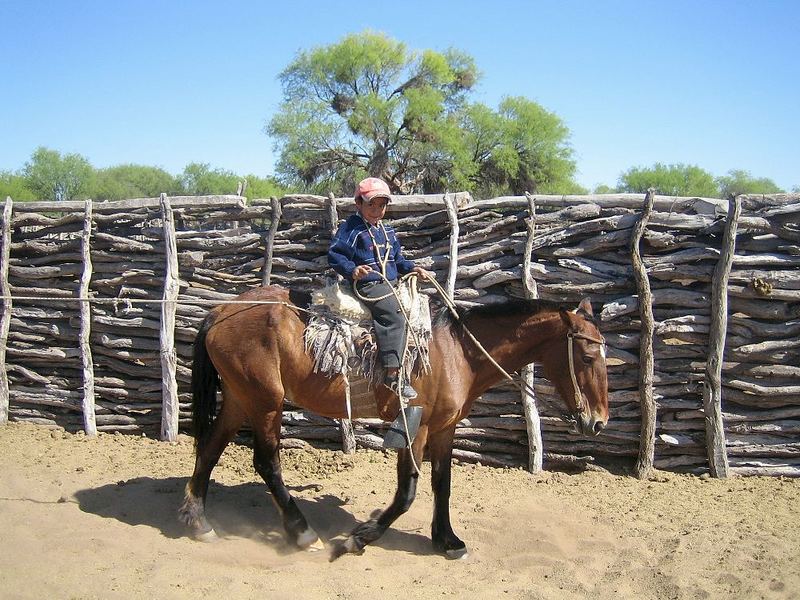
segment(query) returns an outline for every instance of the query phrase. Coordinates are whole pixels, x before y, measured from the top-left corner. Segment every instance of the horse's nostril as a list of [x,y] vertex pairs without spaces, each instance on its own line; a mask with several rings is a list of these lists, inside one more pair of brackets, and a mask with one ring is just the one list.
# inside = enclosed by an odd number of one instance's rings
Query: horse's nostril
[[599,433],[601,431],[605,428],[605,424],[601,421],[596,421],[593,428],[595,434]]

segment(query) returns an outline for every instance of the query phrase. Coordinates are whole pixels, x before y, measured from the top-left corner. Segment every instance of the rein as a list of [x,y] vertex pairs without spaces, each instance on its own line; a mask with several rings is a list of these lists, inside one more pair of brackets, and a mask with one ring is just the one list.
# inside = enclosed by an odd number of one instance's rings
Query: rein
[[[535,398],[536,392],[527,382],[515,380],[511,375],[496,362],[466,326],[457,311],[454,303],[441,286],[435,279],[430,279],[455,319],[461,322],[464,331],[475,345],[498,371],[513,385],[521,392],[526,392]],[[578,338],[604,345],[605,341],[601,338],[597,338],[578,332],[569,332],[566,334],[568,343],[568,360],[570,375],[573,385],[574,396],[577,413],[583,414],[586,408],[583,399],[583,395],[578,384],[574,368],[573,347],[573,339]],[[562,415],[562,420],[575,424],[576,420],[573,416]]]
[[526,392],[535,397],[535,390],[525,382],[519,382],[512,377],[508,372],[499,365],[466,326],[457,311],[454,303],[436,280],[430,280],[444,301],[454,318],[460,322],[464,331],[475,345],[498,371],[521,392]]

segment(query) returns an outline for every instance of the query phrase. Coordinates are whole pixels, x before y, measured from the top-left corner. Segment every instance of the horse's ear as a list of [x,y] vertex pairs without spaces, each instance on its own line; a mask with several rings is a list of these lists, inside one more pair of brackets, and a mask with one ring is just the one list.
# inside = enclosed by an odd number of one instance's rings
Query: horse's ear
[[587,296],[586,298],[583,298],[579,304],[577,311],[585,313],[587,316],[591,317],[593,316],[593,312],[590,300]]

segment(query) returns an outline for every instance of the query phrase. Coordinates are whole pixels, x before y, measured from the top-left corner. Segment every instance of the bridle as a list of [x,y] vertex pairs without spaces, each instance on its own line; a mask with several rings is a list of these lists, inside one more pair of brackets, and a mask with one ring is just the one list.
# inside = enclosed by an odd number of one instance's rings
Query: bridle
[[567,340],[568,360],[570,377],[573,385],[573,389],[575,404],[575,410],[577,415],[584,415],[586,407],[583,400],[583,395],[578,384],[574,366],[573,345],[573,340],[577,338],[601,345],[601,354],[605,355],[604,349],[605,347],[605,341],[603,337],[598,338],[579,332],[567,332]]
[[[574,366],[573,349],[573,340],[577,338],[601,345],[601,353],[605,358],[605,340],[602,336],[598,338],[579,332],[570,331],[566,333],[568,344],[568,361],[570,374],[572,382],[576,409],[574,415],[562,415],[561,419],[578,427],[576,415],[583,416],[586,412],[582,393],[578,384]],[[536,390],[523,380],[518,382],[504,369],[498,364],[469,330],[462,322],[463,330],[481,352],[503,375],[512,385],[524,393],[536,398]],[[430,283],[435,287],[456,321],[463,321],[457,311],[455,304],[447,293],[435,279],[429,279]]]

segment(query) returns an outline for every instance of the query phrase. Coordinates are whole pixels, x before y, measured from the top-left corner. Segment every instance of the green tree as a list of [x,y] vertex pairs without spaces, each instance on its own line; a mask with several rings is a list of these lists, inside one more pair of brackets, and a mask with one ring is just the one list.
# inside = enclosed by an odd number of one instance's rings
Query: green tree
[[157,197],[161,192],[173,195],[181,191],[181,185],[176,178],[161,168],[132,164],[122,164],[97,171],[91,197],[98,200],[115,200],[146,197]]
[[653,167],[648,168],[634,167],[623,173],[620,177],[618,184],[618,189],[623,192],[644,193],[650,188],[655,188],[657,194],[676,196],[718,197],[718,189],[714,178],[711,174],[697,166],[681,164],[665,165],[657,162]]
[[618,192],[617,188],[609,186],[605,184],[599,184],[594,188],[593,193],[596,194],[613,194]]
[[23,175],[27,186],[33,193],[37,199],[61,201],[84,199],[93,184],[94,170],[88,160],[79,154],[67,154],[63,156],[57,151],[39,147],[32,155],[30,161],[26,163],[23,169]]
[[[466,110],[463,130],[458,132],[452,154],[456,157],[452,179],[455,184],[465,182],[468,189],[481,195],[489,195],[507,193],[521,194],[527,191],[543,193],[586,193],[585,189],[574,182],[575,166],[571,148],[567,142],[569,135],[568,129],[558,116],[532,101],[522,97],[508,97],[503,99],[496,112],[480,104],[473,104]],[[462,148],[467,151],[467,161],[459,160]]]
[[726,176],[718,177],[716,181],[719,189],[719,195],[723,198],[727,198],[732,195],[747,194],[771,194],[783,192],[770,178],[754,178],[748,171],[742,170],[730,170]]
[[285,194],[288,190],[272,177],[262,178],[251,174],[246,177],[247,185],[245,192],[246,197],[250,200],[257,198],[262,198],[279,197]]
[[557,117],[525,98],[506,98],[497,112],[479,104],[470,104],[467,97],[480,76],[472,58],[458,50],[412,52],[403,44],[380,33],[366,32],[348,35],[338,43],[299,53],[281,75],[285,102],[266,128],[279,150],[277,172],[286,184],[324,193],[332,189],[349,190],[356,181],[366,175],[382,177],[396,193],[439,192],[447,189],[537,191],[570,185],[574,167],[567,142],[568,130]]
[[234,173],[223,169],[212,169],[208,163],[189,163],[178,178],[182,192],[189,195],[235,194],[239,184],[243,179]]
[[21,175],[10,171],[0,171],[0,202],[4,202],[7,197],[11,197],[15,201],[26,201],[35,200],[36,196],[27,186],[25,178]]

